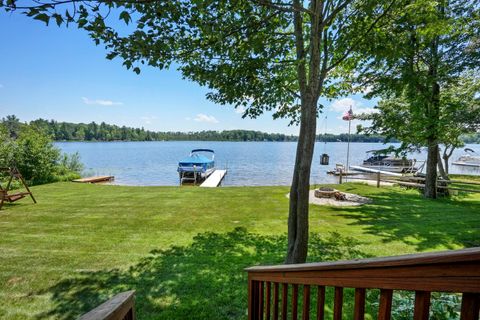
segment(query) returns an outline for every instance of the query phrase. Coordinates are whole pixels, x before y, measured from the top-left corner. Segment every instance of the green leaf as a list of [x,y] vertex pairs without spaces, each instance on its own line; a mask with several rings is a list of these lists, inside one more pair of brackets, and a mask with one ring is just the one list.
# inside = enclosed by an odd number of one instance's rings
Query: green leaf
[[82,28],[87,24],[88,20],[83,18],[81,19],[79,19],[78,22],[78,27],[81,28]]
[[34,19],[39,20],[45,22],[47,26],[48,26],[50,18],[50,16],[49,16],[45,13],[39,13],[41,14],[37,14],[34,18]]
[[108,54],[107,54],[106,58],[110,60],[114,59],[118,54],[116,52],[112,52]]
[[137,75],[140,74],[141,71],[139,67],[135,67],[133,70]]
[[62,16],[60,14],[56,14],[56,13],[52,15],[53,19],[54,17],[58,26],[62,26],[61,25],[63,22],[64,21]]
[[128,25],[131,20],[130,14],[126,11],[125,11],[121,12],[119,19],[120,17],[121,21],[123,19],[126,24]]
[[66,17],[68,22],[73,22],[73,18],[68,10],[65,11],[65,15]]

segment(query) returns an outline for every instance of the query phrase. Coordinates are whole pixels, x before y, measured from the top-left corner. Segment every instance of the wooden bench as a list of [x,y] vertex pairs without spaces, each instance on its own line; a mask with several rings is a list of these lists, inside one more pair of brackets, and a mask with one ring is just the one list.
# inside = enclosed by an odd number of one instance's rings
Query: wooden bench
[[[0,209],[2,208],[4,203],[7,202],[11,203],[16,201],[22,199],[28,195],[29,195],[34,203],[36,203],[36,199],[35,199],[26,182],[21,174],[16,167],[12,167],[4,168],[0,168],[0,173],[7,174],[9,176],[7,184],[5,188],[0,185]],[[21,192],[9,193],[10,187],[14,179],[19,180],[23,185],[26,191]]]
[[[314,307],[317,312],[317,319],[324,319],[325,301],[325,286],[334,287],[333,320],[342,320],[343,298],[343,288],[355,288],[353,320],[364,320],[366,289],[380,289],[378,320],[389,320],[391,316],[393,290],[406,290],[415,292],[414,313],[414,320],[428,320],[431,292],[462,293],[461,312],[461,320],[478,320],[480,304],[480,248],[390,257],[338,262],[311,263],[292,265],[264,266],[253,267],[246,269],[248,273],[248,319],[283,319],[297,319],[299,314],[299,299],[303,300],[301,314],[301,319],[308,320]],[[310,292],[312,285],[318,288],[316,297],[311,297]],[[288,302],[289,288],[292,301]],[[291,303],[290,313],[288,309],[288,303]]]

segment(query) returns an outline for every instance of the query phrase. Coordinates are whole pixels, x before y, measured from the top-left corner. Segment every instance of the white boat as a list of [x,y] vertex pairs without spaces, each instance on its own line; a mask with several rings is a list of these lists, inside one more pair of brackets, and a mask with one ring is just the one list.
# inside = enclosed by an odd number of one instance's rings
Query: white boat
[[[360,171],[371,172],[371,170],[380,171],[392,172],[397,173],[414,173],[419,169],[415,167],[416,160],[412,159],[403,158],[392,156],[375,154],[376,150],[367,151],[367,159],[362,162],[364,163],[360,166],[355,166],[355,170]],[[368,156],[371,152],[374,155]],[[363,171],[362,168],[368,169]]]
[[480,156],[476,155],[475,151],[469,148],[466,148],[465,150],[464,148],[465,154],[459,157],[456,161],[452,162],[452,164],[457,166],[476,167],[480,167]]
[[[194,183],[203,181],[211,175],[215,170],[214,151],[210,149],[195,149],[191,151],[189,156],[179,161],[177,170],[178,174],[179,172],[180,184],[183,184],[183,182],[190,181]],[[211,153],[211,158],[209,158],[201,153]]]

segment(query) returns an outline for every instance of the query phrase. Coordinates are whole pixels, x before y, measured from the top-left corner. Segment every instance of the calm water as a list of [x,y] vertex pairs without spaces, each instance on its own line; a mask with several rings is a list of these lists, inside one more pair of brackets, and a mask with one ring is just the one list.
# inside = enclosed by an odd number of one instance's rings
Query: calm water
[[[295,156],[296,142],[219,142],[183,141],[181,142],[64,142],[55,144],[67,153],[79,152],[82,161],[85,165],[84,175],[115,175],[115,183],[125,185],[178,185],[178,175],[176,171],[178,161],[189,154],[190,150],[196,148],[210,148],[215,150],[216,168],[228,168],[228,173],[223,185],[247,186],[262,185],[289,185],[292,177]],[[312,166],[312,183],[333,182],[337,179],[326,174],[326,170],[331,170],[338,163],[346,164],[347,143],[317,143],[315,149],[314,162]],[[368,150],[384,148],[385,145],[374,143],[351,143],[350,148],[350,165],[361,164]],[[324,151],[330,155],[330,166],[319,166],[319,157]],[[460,171],[459,167],[451,166],[451,173],[460,173],[480,174],[479,170]],[[410,156],[420,161],[425,159],[425,153],[416,153]],[[451,159],[457,159],[464,151],[457,149]],[[467,145],[478,153],[480,153],[480,145]]]

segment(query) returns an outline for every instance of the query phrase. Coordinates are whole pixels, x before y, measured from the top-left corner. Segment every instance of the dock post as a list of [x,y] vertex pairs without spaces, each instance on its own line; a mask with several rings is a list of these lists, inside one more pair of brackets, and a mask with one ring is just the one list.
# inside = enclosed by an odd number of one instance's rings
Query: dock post
[[193,185],[195,186],[196,184],[197,176],[196,169],[196,165],[193,166],[194,172],[194,181]]
[[343,176],[343,170],[342,169],[338,170],[340,171],[339,176],[339,184],[342,184]]
[[377,188],[380,188],[381,175],[380,172],[377,172]]

